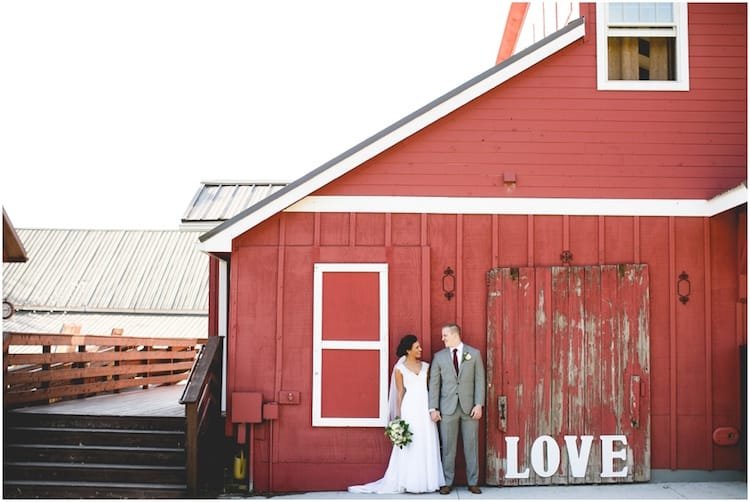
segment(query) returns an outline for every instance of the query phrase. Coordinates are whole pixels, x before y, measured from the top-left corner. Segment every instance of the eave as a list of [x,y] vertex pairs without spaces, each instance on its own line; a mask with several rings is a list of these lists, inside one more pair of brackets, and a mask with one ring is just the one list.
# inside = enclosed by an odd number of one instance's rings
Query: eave
[[4,208],[3,209],[3,263],[14,262],[26,262],[28,258],[24,247],[17,233]]
[[200,236],[199,250],[209,253],[231,252],[231,244],[233,239],[350,171],[379,154],[512,78],[520,73],[584,37],[585,33],[585,18],[579,18],[560,30],[543,39],[426,105],[326,163],[267,198],[262,200],[211,230]]

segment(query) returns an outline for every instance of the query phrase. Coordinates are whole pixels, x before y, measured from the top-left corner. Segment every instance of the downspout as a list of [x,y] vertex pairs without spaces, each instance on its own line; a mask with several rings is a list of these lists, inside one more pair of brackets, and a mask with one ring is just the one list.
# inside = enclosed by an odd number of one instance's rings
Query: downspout
[[229,276],[228,272],[229,264],[228,260],[219,259],[218,282],[218,303],[217,307],[218,319],[217,323],[218,325],[217,335],[222,338],[222,375],[221,398],[221,412],[226,417],[227,406],[226,402],[227,380],[227,351],[228,313],[228,306]]

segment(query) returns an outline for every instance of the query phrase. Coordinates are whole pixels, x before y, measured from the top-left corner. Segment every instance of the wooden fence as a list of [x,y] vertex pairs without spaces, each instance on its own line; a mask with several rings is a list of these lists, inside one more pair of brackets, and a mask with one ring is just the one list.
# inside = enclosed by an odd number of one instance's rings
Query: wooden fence
[[114,336],[56,334],[38,334],[3,332],[4,392],[4,407],[10,408],[35,404],[44,404],[62,400],[113,392],[129,388],[174,384],[187,379],[197,353],[197,346],[204,343],[206,339],[153,338]]

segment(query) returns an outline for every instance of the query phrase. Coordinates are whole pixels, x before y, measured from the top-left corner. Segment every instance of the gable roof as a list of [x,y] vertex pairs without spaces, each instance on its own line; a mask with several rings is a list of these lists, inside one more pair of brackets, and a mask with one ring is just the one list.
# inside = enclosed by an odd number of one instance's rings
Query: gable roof
[[584,18],[579,18],[560,30],[541,40],[447,93],[348,150],[270,196],[262,200],[200,236],[200,249],[206,252],[231,252],[231,240],[250,229],[372,158],[466,104],[583,37],[585,33]]

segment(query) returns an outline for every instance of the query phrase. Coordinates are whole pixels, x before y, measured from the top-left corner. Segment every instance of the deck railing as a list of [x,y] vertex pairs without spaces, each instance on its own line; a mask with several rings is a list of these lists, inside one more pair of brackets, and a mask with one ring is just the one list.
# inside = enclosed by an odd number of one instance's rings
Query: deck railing
[[217,461],[221,447],[222,429],[221,410],[222,338],[215,336],[208,338],[198,357],[180,401],[185,406],[186,424],[186,475],[189,495],[196,496],[200,487],[209,487],[222,478],[221,463]]
[[11,332],[3,332],[4,392],[4,407],[11,408],[35,404],[46,404],[57,401],[118,391],[129,388],[174,384],[187,379],[197,353],[197,346],[204,343],[206,339],[154,338],[115,336],[53,334],[35,334]]

